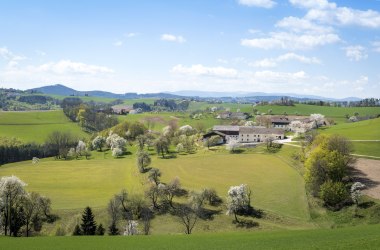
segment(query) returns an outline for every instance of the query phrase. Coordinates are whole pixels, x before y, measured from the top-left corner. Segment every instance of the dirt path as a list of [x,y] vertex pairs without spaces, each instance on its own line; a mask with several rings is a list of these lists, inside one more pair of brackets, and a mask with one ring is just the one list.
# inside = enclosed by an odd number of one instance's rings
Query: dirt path
[[371,197],[378,199],[380,199],[380,161],[378,160],[366,159],[362,158],[358,158],[356,163],[355,164],[353,171],[355,181],[359,181],[366,185],[368,187],[362,192],[365,194]]

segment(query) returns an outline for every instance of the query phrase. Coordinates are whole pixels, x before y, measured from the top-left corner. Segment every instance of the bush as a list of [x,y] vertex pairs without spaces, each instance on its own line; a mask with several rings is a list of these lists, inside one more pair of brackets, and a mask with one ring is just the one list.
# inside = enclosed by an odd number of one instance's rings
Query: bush
[[334,182],[330,180],[321,185],[320,198],[324,201],[325,205],[336,208],[339,208],[342,203],[349,197],[349,195],[344,184],[341,182]]

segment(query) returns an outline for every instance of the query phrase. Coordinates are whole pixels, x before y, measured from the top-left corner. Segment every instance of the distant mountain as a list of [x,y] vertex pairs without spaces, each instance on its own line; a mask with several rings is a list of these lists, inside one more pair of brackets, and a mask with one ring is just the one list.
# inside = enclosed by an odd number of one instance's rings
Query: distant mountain
[[209,97],[213,98],[232,97],[240,98],[245,97],[268,97],[266,98],[257,98],[260,99],[266,99],[268,100],[277,99],[284,96],[291,97],[299,99],[308,100],[313,100],[336,101],[359,101],[363,99],[355,97],[349,97],[341,99],[335,98],[330,98],[318,96],[311,95],[307,95],[291,93],[275,93],[253,92],[220,92],[202,91],[182,90],[184,91],[166,92],[168,93],[176,95],[192,97],[202,97],[204,98]]
[[47,86],[31,89],[36,92],[53,95],[70,96],[90,96],[107,98],[124,99],[153,98],[181,98],[185,97],[204,98],[215,98],[227,101],[237,98],[249,101],[273,101],[285,96],[294,98],[294,99],[302,101],[314,100],[333,101],[360,101],[362,98],[353,97],[349,97],[341,99],[323,97],[319,96],[290,93],[275,93],[253,92],[219,92],[197,91],[187,90],[172,92],[139,94],[135,93],[118,94],[110,92],[97,90],[89,91],[78,91],[60,84]]
[[40,93],[52,95],[71,96],[90,96],[107,98],[124,99],[152,98],[180,98],[182,97],[177,95],[166,93],[154,93],[142,94],[132,93],[118,94],[110,92],[97,90],[87,91],[78,91],[60,84],[45,86],[37,88],[30,89],[29,91],[39,92]]

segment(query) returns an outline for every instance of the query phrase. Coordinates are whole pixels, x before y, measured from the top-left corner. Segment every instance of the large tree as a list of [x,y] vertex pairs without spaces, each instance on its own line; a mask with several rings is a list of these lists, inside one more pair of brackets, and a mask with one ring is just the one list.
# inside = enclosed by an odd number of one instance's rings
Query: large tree
[[90,207],[86,207],[83,212],[82,216],[81,231],[83,235],[95,235],[97,226],[95,221],[94,216]]

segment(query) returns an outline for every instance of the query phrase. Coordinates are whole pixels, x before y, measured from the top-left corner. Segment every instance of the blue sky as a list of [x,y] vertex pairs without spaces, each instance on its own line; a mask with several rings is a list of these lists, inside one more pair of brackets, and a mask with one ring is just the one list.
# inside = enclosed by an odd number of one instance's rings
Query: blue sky
[[185,90],[267,92],[287,92],[338,97],[356,96],[361,97],[380,97],[380,0],[344,1],[310,0],[200,0],[178,1],[173,0],[95,1],[0,1],[0,87],[10,87],[23,89],[59,83],[81,90],[99,89],[119,93],[136,92],[140,93]]

